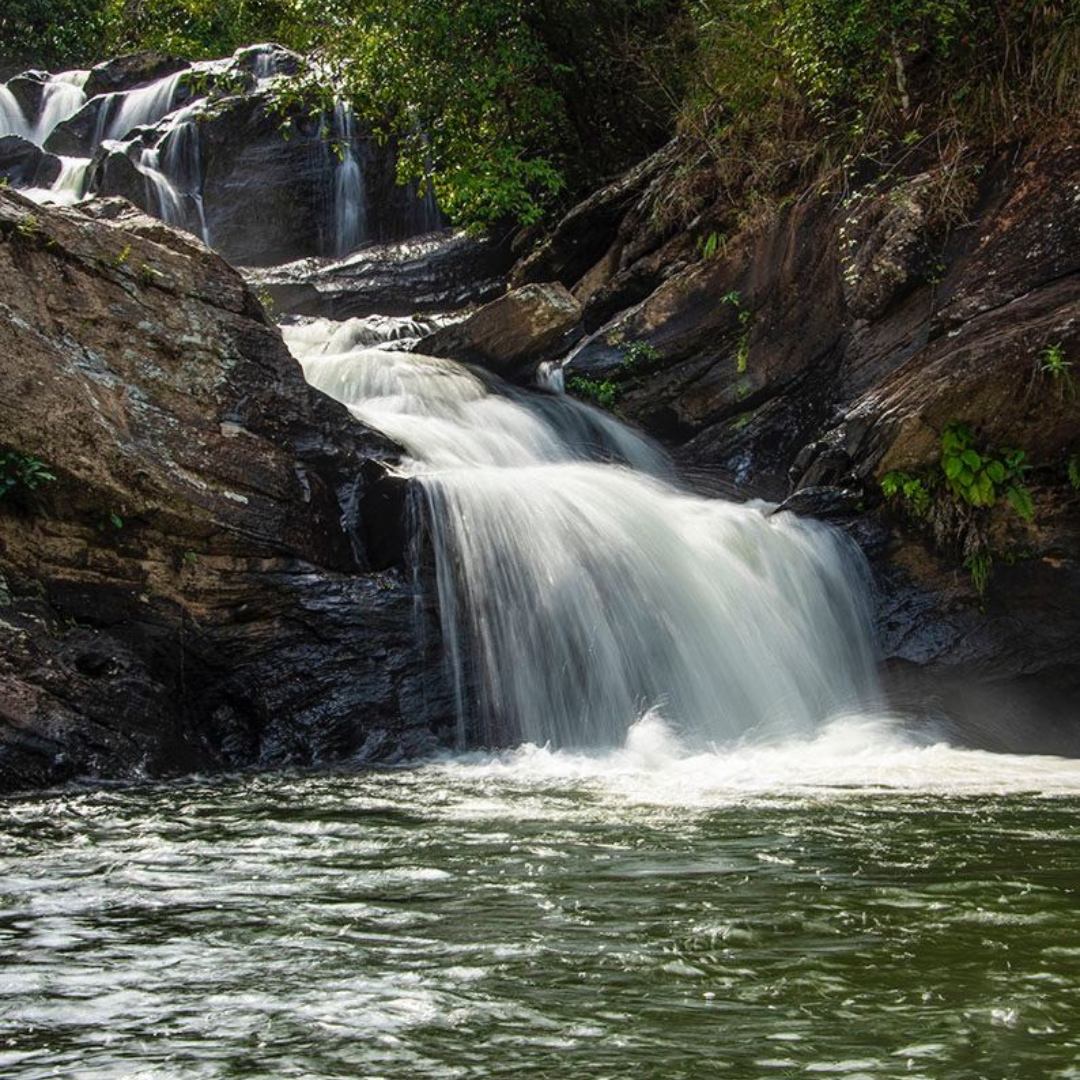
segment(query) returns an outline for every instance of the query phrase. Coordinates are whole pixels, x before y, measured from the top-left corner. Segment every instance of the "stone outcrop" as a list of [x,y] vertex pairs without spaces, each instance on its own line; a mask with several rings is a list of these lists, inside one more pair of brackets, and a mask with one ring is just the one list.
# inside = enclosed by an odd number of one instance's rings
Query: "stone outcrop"
[[244,766],[356,760],[415,752],[433,743],[448,712],[437,661],[416,643],[437,647],[437,629],[418,635],[411,574],[404,561],[403,488],[383,468],[397,449],[306,384],[275,329],[236,272],[195,240],[130,210],[111,221],[36,206],[11,191],[0,191],[0,265],[7,288],[0,302],[0,428],[4,450],[44,462],[55,479],[32,490],[20,480],[0,501],[0,789],[57,782],[76,775],[125,776]]
[[158,80],[167,76],[190,68],[191,64],[184,59],[151,51],[144,51],[108,59],[95,66],[89,73],[84,88],[88,98],[104,94],[122,93]]
[[444,231],[415,237],[404,242],[366,245],[342,260],[308,258],[269,268],[245,267],[244,274],[256,290],[271,301],[276,314],[318,316],[340,319],[373,315],[403,316],[419,312],[454,311],[493,300],[505,290],[505,274],[513,261],[508,244],[494,237],[473,238],[463,233]]
[[582,308],[570,292],[558,283],[526,285],[510,291],[480,308],[463,321],[440,329],[418,341],[416,351],[427,355],[450,358],[483,366],[505,378],[511,379],[530,375],[539,363],[566,352],[569,336],[581,319]]
[[[657,240],[636,201],[614,227],[603,199],[597,231],[610,243],[592,265],[535,255],[517,267],[514,279],[550,272],[580,296],[586,282],[594,294],[636,274],[653,284],[644,297],[622,291],[619,312],[593,331],[570,356],[566,377],[615,383],[619,412],[665,442],[702,490],[766,496],[798,510],[839,519],[858,537],[871,558],[880,587],[879,626],[885,655],[904,688],[956,704],[950,685],[993,685],[1004,730],[1017,730],[1027,716],[1062,714],[1057,693],[1074,702],[1080,681],[1080,494],[1068,482],[1068,463],[1080,450],[1080,405],[1075,394],[1080,361],[1080,148],[1066,142],[1049,142],[987,157],[961,174],[936,165],[919,174],[873,180],[843,199],[816,189],[790,201],[765,223],[731,237],[711,259],[699,254],[704,234]],[[988,592],[980,598],[965,567],[963,506],[937,531],[881,498],[880,479],[897,468],[933,478],[939,467],[941,432],[954,420],[972,424],[980,447],[1024,449],[1036,514],[1026,523],[1003,502],[983,522],[993,560]],[[1068,366],[1056,375],[1046,369],[1048,347],[1059,346]],[[589,204],[573,215],[574,233],[589,235]],[[648,253],[626,262],[637,236]],[[984,713],[987,699],[965,691]],[[653,273],[658,255],[668,270]]]
[[39,187],[51,185],[60,174],[61,163],[59,158],[46,152],[27,140],[18,136],[1,136],[0,141],[0,171],[15,187]]

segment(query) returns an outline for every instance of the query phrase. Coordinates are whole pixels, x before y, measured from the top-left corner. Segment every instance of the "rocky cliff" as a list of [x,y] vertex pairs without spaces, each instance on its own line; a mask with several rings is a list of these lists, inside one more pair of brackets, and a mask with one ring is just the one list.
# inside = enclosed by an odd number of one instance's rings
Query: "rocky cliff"
[[112,220],[95,220],[78,211],[40,208],[11,190],[0,192],[0,437],[5,488],[0,500],[0,789],[56,782],[72,776],[154,774],[212,768],[394,757],[430,746],[447,712],[438,672],[437,631],[425,633],[406,564],[403,491],[386,473],[397,449],[309,386],[241,277],[202,244],[127,207],[113,206]]
[[[585,339],[571,355],[564,371],[571,391],[604,402],[670,445],[691,481],[703,490],[788,499],[789,508],[838,519],[860,539],[874,566],[879,587],[879,629],[894,685],[982,730],[992,745],[1022,745],[1075,746],[1075,695],[1080,686],[1080,404],[1077,399],[1080,357],[1080,148],[1066,138],[967,157],[963,166],[935,163],[875,172],[843,190],[838,183],[792,193],[770,212],[740,226],[721,205],[684,232],[655,224],[678,147],[670,147],[576,209],[514,270],[513,283],[560,281],[582,304]],[[992,508],[957,498],[943,474],[942,434],[956,422],[969,426],[973,446],[984,460],[1022,450],[1023,484],[1032,496],[1033,513],[1022,517],[996,496]],[[883,496],[882,480],[902,474],[924,485],[929,505]]]

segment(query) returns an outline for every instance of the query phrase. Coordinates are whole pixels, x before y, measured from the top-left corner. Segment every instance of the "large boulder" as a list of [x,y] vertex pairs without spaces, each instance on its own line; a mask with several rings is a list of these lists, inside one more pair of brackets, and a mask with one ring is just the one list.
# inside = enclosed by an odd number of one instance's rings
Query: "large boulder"
[[463,321],[440,329],[419,341],[415,351],[428,355],[449,358],[481,365],[507,378],[519,377],[531,371],[540,362],[565,352],[569,339],[581,319],[581,306],[567,289],[558,282],[526,285],[510,291],[480,308]]
[[49,186],[57,179],[61,170],[61,163],[58,157],[44,152],[34,144],[18,136],[1,136],[0,141],[0,176],[16,187]]
[[[413,574],[405,556],[403,489],[385,472],[397,449],[309,386],[241,277],[200,243],[130,209],[108,221],[33,205],[14,192],[0,190],[0,268],[7,283],[0,322],[0,418],[6,474],[17,480],[0,505],[0,789],[56,782],[78,775],[125,776],[261,764],[322,762],[415,752],[431,745],[450,711],[436,661],[418,645]],[[57,479],[36,486],[24,480],[32,458]],[[422,638],[438,643],[433,625]]]

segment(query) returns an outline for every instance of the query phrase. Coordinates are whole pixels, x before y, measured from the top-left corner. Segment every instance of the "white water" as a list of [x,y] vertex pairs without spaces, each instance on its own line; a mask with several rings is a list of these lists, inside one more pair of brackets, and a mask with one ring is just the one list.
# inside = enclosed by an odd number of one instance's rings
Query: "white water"
[[[442,757],[426,766],[445,774],[444,785],[453,791],[467,782],[516,786],[541,792],[548,786],[572,784],[591,790],[603,800],[691,810],[746,804],[748,800],[803,798],[818,801],[887,791],[937,794],[941,796],[1034,794],[1043,797],[1080,795],[1080,760],[1051,756],[1008,754],[950,746],[946,732],[929,723],[906,723],[890,715],[837,715],[811,732],[770,739],[746,739],[727,747],[705,750],[683,741],[661,717],[651,712],[630,727],[622,744],[602,751],[562,750],[530,743],[497,754],[478,752]],[[508,802],[457,805],[454,818],[498,818],[515,813]],[[531,814],[542,813],[542,802],[530,802]]]
[[339,157],[334,170],[334,254],[340,256],[354,250],[367,234],[367,201],[362,169],[356,155],[355,119],[352,110],[344,102],[338,101],[334,107],[332,121],[332,135],[334,151]]
[[16,135],[28,139],[32,130],[14,94],[5,84],[0,84],[0,136],[7,135]]
[[52,75],[44,88],[40,110],[33,128],[28,137],[35,144],[42,145],[57,125],[72,116],[81,109],[87,100],[83,88],[89,74],[88,70],[75,70]]
[[190,74],[186,69],[155,82],[116,96],[120,103],[114,114],[110,113],[105,137],[116,140],[123,139],[136,128],[153,126],[173,110],[177,91],[183,77]]
[[703,749],[749,736],[809,734],[830,716],[874,705],[875,676],[859,556],[831,529],[772,512],[770,507],[695,498],[671,484],[663,454],[609,416],[564,397],[524,393],[486,382],[453,361],[349,347],[327,322],[285,330],[310,382],[349,406],[358,417],[403,444],[410,456],[404,467],[423,490],[436,562],[444,641],[457,698],[461,739],[495,745],[522,741],[559,746],[619,746],[643,714],[661,715],[685,746]]

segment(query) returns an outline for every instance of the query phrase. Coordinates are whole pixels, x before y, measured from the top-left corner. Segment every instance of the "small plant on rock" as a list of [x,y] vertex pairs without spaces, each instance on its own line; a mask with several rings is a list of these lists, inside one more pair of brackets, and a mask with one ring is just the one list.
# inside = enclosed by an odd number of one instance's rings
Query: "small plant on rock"
[[15,498],[23,494],[35,491],[45,484],[56,481],[57,477],[50,471],[50,467],[35,457],[9,448],[0,450],[0,498]]
[[1034,509],[1030,493],[1022,481],[1028,467],[1024,463],[1025,453],[1020,450],[1004,450],[997,454],[987,451],[979,452],[974,445],[974,436],[969,426],[955,420],[946,427],[941,444],[942,449],[941,468],[949,490],[957,500],[975,507],[991,507],[1003,496],[1024,520],[1032,520]]
[[642,340],[635,340],[626,344],[623,355],[622,366],[626,369],[636,372],[655,366],[662,358],[660,351],[652,345]]
[[575,396],[608,410],[613,410],[617,403],[619,391],[615,383],[609,380],[596,380],[581,376],[574,376],[567,383],[567,390]]
[[1076,389],[1072,374],[1073,362],[1067,359],[1061,343],[1047,345],[1041,355],[1040,371],[1049,378],[1056,388],[1060,398],[1076,398]]

